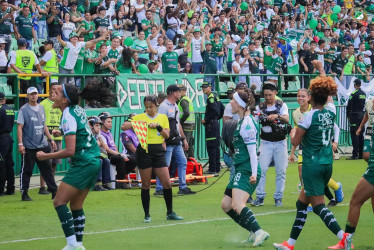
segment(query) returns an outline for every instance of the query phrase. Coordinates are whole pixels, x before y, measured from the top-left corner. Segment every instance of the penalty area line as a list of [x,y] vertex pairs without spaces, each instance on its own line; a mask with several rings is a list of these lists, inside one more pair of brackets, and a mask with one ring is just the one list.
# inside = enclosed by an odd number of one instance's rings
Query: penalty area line
[[[138,227],[128,228],[109,230],[94,232],[85,232],[84,235],[94,235],[121,232],[151,229],[155,228],[172,227],[170,226],[187,225],[201,223],[220,221],[226,220],[230,220],[232,218],[226,217],[223,218],[219,218],[202,220],[190,221],[189,221],[178,223],[165,224],[161,225],[148,226]],[[47,237],[40,237],[27,239],[23,239],[7,241],[0,242],[0,246],[2,244],[6,244],[24,242],[34,241],[41,240],[47,240],[51,239],[64,238],[64,236],[51,236]],[[284,210],[261,213],[255,214],[256,217],[270,215],[287,213],[296,212],[296,209],[291,209],[289,210]],[[337,206],[346,206],[349,204],[340,204]]]

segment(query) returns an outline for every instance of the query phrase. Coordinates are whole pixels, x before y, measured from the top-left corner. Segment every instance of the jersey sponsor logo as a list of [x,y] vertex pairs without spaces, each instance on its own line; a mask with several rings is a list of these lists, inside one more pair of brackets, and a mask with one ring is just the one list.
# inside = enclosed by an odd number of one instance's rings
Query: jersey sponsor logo
[[23,67],[28,67],[30,63],[31,60],[29,56],[25,56],[21,57],[21,60]]
[[322,114],[318,114],[318,118],[321,123],[322,121],[322,124],[323,126],[330,125],[333,123],[331,116],[331,114],[329,113],[320,113]]

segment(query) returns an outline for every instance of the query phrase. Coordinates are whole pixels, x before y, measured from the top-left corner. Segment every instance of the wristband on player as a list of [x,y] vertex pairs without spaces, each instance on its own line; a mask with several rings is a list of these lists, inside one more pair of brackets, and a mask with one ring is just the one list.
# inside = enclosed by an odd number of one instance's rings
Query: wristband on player
[[156,127],[157,131],[161,133],[161,132],[163,129],[161,125],[159,125]]
[[23,143],[19,143],[18,146],[23,146]]

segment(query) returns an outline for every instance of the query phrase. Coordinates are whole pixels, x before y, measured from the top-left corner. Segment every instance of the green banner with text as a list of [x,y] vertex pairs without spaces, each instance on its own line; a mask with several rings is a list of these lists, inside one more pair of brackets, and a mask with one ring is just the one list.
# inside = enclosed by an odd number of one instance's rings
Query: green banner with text
[[205,112],[205,103],[204,94],[200,87],[204,79],[204,75],[200,74],[184,74],[143,74],[139,76],[135,74],[120,74],[117,78],[117,104],[124,114],[137,113],[145,112],[143,103],[144,97],[150,94],[157,94],[160,92],[166,92],[167,86],[174,84],[180,84],[186,86],[187,90],[187,96],[193,101],[194,111],[197,112]]

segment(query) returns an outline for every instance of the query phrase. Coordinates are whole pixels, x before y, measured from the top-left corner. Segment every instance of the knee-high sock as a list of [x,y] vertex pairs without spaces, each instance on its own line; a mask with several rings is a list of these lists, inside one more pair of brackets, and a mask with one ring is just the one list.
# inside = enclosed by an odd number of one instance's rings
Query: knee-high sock
[[328,187],[334,190],[335,191],[339,189],[339,186],[337,182],[331,178],[330,179],[328,183]]
[[247,207],[244,207],[240,213],[240,217],[239,224],[240,225],[249,231],[255,232],[261,229],[254,215],[251,210]]
[[79,209],[81,210],[71,210],[74,221],[74,228],[77,242],[82,242],[83,238],[85,223],[85,215],[83,209]]
[[326,197],[330,200],[334,199],[334,197],[331,192],[328,186],[326,186],[324,190],[324,193]]
[[141,189],[141,199],[143,208],[145,215],[145,217],[150,216],[149,214],[150,198],[150,190],[148,189]]
[[296,205],[297,211],[295,220],[291,231],[290,238],[296,241],[298,238],[302,230],[307,218],[307,210],[308,204],[303,204],[299,199],[296,203]]
[[72,215],[69,209],[66,205],[61,205],[55,208],[61,223],[62,228],[67,239],[68,244],[73,245],[75,245],[77,243],[74,229],[74,223]]
[[171,214],[173,212],[173,208],[172,199],[173,199],[172,194],[172,190],[170,187],[169,189],[165,189],[163,190],[163,194],[167,209],[167,214]]
[[323,221],[325,224],[333,233],[337,235],[340,230],[341,232],[341,229],[334,216],[332,212],[327,208],[326,208],[324,204],[319,204],[321,205],[318,205],[313,208],[313,212],[319,216]]

